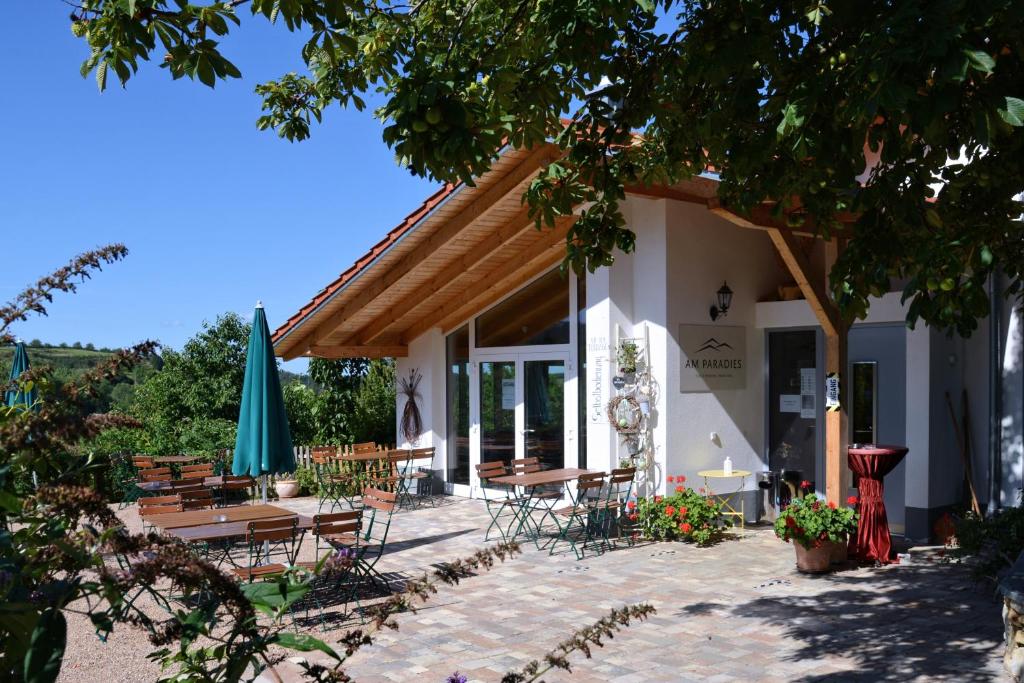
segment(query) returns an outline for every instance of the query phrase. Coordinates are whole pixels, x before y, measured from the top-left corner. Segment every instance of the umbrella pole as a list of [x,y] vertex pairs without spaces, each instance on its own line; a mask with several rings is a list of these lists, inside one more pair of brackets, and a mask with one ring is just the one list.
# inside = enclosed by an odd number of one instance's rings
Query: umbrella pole
[[[268,480],[268,475],[264,474],[262,477],[262,489],[261,498],[263,504],[267,504],[268,496],[267,492]],[[269,541],[264,541],[263,548],[263,564],[269,564]]]

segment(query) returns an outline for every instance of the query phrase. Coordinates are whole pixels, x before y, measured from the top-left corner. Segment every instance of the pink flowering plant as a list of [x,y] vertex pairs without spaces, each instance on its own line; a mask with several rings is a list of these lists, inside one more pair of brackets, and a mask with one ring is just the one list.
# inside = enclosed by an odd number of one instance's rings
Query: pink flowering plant
[[[858,514],[853,507],[839,506],[834,503],[829,503],[811,492],[793,499],[783,510],[774,525],[775,534],[784,541],[800,543],[806,549],[817,548],[827,541],[845,542],[851,534],[855,533],[857,528]],[[857,499],[851,496],[846,502],[851,506],[856,505]]]
[[686,478],[669,476],[667,480],[671,494],[638,499],[634,510],[629,510],[644,537],[659,540],[692,542],[702,547],[716,542],[731,524],[721,513],[721,505],[712,497],[706,496],[702,490],[693,490],[685,485]]

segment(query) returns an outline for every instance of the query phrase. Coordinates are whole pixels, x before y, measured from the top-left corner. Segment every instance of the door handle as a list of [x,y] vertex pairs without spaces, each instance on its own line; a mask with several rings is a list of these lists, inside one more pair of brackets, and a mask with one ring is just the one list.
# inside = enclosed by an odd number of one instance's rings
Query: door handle
[[525,429],[520,432],[525,435],[528,434],[535,433],[536,429]]

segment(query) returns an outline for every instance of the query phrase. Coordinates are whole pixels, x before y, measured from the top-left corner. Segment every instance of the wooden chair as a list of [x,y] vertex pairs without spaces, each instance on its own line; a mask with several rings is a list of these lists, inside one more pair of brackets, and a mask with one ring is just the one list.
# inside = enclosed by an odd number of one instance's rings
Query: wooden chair
[[338,458],[339,449],[335,446],[316,446],[311,449],[311,457],[317,481],[318,493],[318,512],[322,511],[326,503],[330,501],[330,512],[344,507],[341,501],[342,495],[343,480],[340,470],[340,465]]
[[616,538],[627,538],[628,543],[633,544],[633,533],[639,526],[629,518],[630,511],[626,507],[633,494],[636,471],[635,467],[613,469],[607,480],[604,501],[599,504],[600,526],[605,542],[611,546],[611,533],[614,527]]
[[213,509],[215,501],[213,491],[209,489],[188,489],[180,492],[180,496],[183,510],[192,510]]
[[214,467],[213,463],[198,463],[200,464],[184,465],[180,469],[182,479],[202,478],[214,476]]
[[190,478],[186,479],[173,479],[169,481],[169,486],[170,490],[176,493],[180,493],[186,491],[192,491],[203,490],[205,487],[205,480],[202,478]]
[[[323,626],[323,609],[318,590],[318,585],[331,586],[334,592],[342,586],[355,570],[360,537],[362,510],[350,510],[341,512],[313,515],[313,533],[316,541],[315,562],[298,562],[297,566],[314,571],[327,556],[340,551],[349,553],[352,563],[347,569],[339,570],[325,581],[320,580],[324,575],[319,575],[314,579],[311,594],[320,614],[321,626]],[[352,596],[351,586],[344,600],[346,607]]]
[[298,517],[293,517],[265,520],[256,520],[249,522],[247,535],[248,549],[248,566],[232,568],[232,572],[240,579],[252,582],[257,579],[268,579],[280,577],[289,567],[294,565],[297,548],[298,530]]
[[132,463],[136,470],[151,469],[155,468],[156,464],[154,459],[152,456],[140,455],[132,456]]
[[152,530],[154,525],[146,519],[154,516],[163,514],[179,512],[183,510],[182,504],[180,496],[176,495],[155,496],[143,497],[138,500],[139,508],[139,514],[142,521],[144,530]]
[[408,491],[412,490],[412,485],[415,481],[415,489],[416,499],[420,499],[424,494],[423,490],[425,487],[427,496],[433,506],[434,473],[432,466],[435,454],[435,447],[413,448],[410,453],[405,472],[404,472],[406,495],[412,499]]
[[251,501],[257,483],[255,479],[248,475],[224,475],[221,483],[218,487],[220,494],[220,505],[227,506],[230,501],[231,493],[244,490],[247,492],[246,499]]
[[586,547],[593,539],[595,531],[600,532],[600,494],[604,486],[606,473],[584,473],[577,478],[576,494],[572,496],[570,505],[552,510],[552,516],[558,527],[558,534],[548,553],[553,554],[560,540],[568,542],[578,559],[582,559]]
[[168,467],[160,467],[158,468],[152,468],[139,471],[139,481],[142,482],[167,481],[171,481],[171,469]]
[[490,540],[491,529],[497,529],[503,541],[510,541],[522,527],[522,517],[525,500],[517,494],[513,485],[495,483],[493,479],[509,475],[508,465],[501,461],[490,461],[476,465],[476,471],[479,479],[485,506],[492,521],[485,532],[485,542]]
[[361,453],[382,450],[375,442],[363,442],[361,443],[353,444],[350,448],[350,453]]
[[[368,486],[362,493],[362,530],[357,543],[353,548],[356,552],[354,573],[357,577],[362,576],[372,582],[380,584],[383,589],[388,589],[388,580],[375,570],[375,566],[383,554],[397,500],[397,493],[384,491]],[[343,545],[335,541],[339,547]]]

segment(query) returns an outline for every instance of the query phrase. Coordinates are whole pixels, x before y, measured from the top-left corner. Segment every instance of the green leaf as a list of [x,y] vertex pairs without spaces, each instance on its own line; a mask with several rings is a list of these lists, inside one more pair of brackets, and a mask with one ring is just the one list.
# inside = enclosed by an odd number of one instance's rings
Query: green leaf
[[993,254],[990,248],[986,245],[981,247],[980,252],[980,259],[983,265],[988,266],[992,264],[993,260]]
[[339,661],[342,659],[337,652],[324,642],[307,634],[304,634],[284,631],[279,633],[273,638],[273,642],[290,649],[306,652],[317,650],[326,654]]
[[106,89],[107,61],[103,61],[98,64],[96,75],[96,79],[99,90],[102,91]]
[[1000,117],[1008,124],[1017,127],[1024,126],[1024,100],[1013,97],[1005,97],[1006,109],[998,109]]
[[995,66],[995,62],[989,54],[981,50],[971,50],[965,49],[964,52],[970,65],[977,70],[987,74],[991,73]]
[[43,613],[32,633],[29,649],[24,661],[24,683],[51,683],[55,681],[60,671],[67,640],[67,625],[63,613],[56,609],[51,608]]

